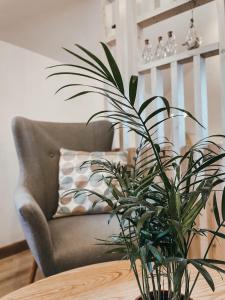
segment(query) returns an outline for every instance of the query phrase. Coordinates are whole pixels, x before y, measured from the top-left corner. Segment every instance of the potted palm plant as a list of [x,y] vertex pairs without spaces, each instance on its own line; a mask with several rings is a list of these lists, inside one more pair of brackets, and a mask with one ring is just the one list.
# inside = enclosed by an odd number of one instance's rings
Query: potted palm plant
[[[223,189],[221,205],[218,205],[216,191],[221,189],[221,185],[224,180],[224,173],[221,161],[225,155],[224,149],[215,142],[215,138],[224,139],[223,135],[210,136],[202,139],[187,149],[182,155],[174,151],[172,143],[167,139],[159,141],[156,134],[157,128],[161,122],[167,122],[170,118],[187,116],[202,126],[189,111],[171,106],[167,98],[155,96],[145,100],[142,104],[138,106],[138,76],[131,76],[129,83],[129,91],[125,91],[123,80],[116,62],[107,46],[101,43],[107,60],[107,65],[86,49],[78,45],[82,55],[65,49],[69,53],[81,61],[81,65],[65,64],[50,67],[64,68],[69,67],[69,71],[61,70],[53,73],[49,76],[73,75],[90,79],[102,85],[71,83],[60,88],[57,92],[70,87],[77,88],[81,87],[86,89],[76,92],[68,100],[89,93],[104,95],[109,102],[111,109],[98,112],[89,119],[88,124],[94,117],[103,117],[111,120],[113,127],[121,126],[136,133],[140,138],[133,164],[125,166],[105,160],[97,160],[86,162],[95,165],[94,173],[103,172],[103,178],[112,193],[110,197],[99,194],[94,191],[83,189],[74,190],[74,197],[83,193],[93,193],[102,201],[106,202],[111,208],[110,218],[116,217],[120,226],[120,233],[112,237],[111,241],[100,241],[100,243],[115,246],[112,251],[123,253],[130,261],[141,295],[137,299],[147,300],[151,299],[158,300],[162,299],[185,300],[191,299],[192,292],[200,274],[204,278],[212,290],[216,289],[209,270],[212,269],[225,274],[223,267],[225,261],[210,259],[208,255],[215,238],[225,239],[222,229],[225,225],[225,193]],[[197,218],[203,213],[208,201],[213,198],[214,215],[217,226],[216,230],[198,227]],[[208,238],[209,242],[204,254],[198,258],[193,258],[190,253],[191,246],[197,237]],[[190,282],[190,264],[197,270],[195,280]],[[156,101],[163,105],[159,108],[154,110],[154,105]],[[161,114],[161,121],[155,119]]]

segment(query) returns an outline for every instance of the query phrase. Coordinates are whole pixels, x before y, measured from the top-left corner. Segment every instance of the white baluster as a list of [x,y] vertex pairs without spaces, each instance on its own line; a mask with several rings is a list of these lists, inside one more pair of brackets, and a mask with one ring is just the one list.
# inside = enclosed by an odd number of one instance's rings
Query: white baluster
[[[151,69],[151,86],[152,96],[162,96],[164,95],[163,80],[162,71],[155,67]],[[157,132],[158,140],[160,143],[163,139],[164,135],[164,123],[160,123],[157,127],[158,131]],[[154,102],[155,106],[155,109],[158,109],[164,106],[162,102],[160,99],[158,99]],[[161,121],[164,117],[164,115],[165,114],[161,113],[157,115],[157,122]]]
[[206,136],[208,136],[208,108],[207,93],[207,89],[206,70],[205,59],[199,55],[193,57],[193,70],[194,92],[194,115],[197,119],[205,128],[205,129],[195,123],[195,131],[197,139],[198,140]]
[[[171,63],[171,90],[172,106],[184,109],[185,104],[184,101],[184,84],[183,65],[179,64],[176,60],[175,62]],[[175,148],[176,152],[180,152],[181,148],[186,145],[185,132],[185,116],[182,112],[174,111],[175,116],[176,115],[182,115],[179,117],[177,117],[173,119],[172,126],[172,131],[173,141]]]

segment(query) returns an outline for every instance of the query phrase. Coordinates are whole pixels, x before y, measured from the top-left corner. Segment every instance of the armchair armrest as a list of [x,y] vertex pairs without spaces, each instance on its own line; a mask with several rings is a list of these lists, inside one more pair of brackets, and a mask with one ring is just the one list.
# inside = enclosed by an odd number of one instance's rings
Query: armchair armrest
[[49,228],[48,223],[45,216],[40,207],[26,186],[21,185],[17,189],[14,196],[16,208],[27,242],[38,265],[42,271],[46,276],[50,275],[54,273],[54,268],[53,247]]

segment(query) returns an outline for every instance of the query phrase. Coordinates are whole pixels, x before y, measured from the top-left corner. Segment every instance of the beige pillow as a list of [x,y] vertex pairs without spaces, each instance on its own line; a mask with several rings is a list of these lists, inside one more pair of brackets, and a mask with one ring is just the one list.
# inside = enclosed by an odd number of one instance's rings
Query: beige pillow
[[111,210],[110,208],[106,203],[100,202],[93,208],[93,203],[100,199],[94,195],[89,195],[86,193],[79,196],[74,199],[73,196],[73,192],[65,196],[65,194],[68,190],[78,188],[84,188],[96,191],[97,192],[112,197],[105,182],[101,179],[104,174],[103,173],[93,174],[92,170],[94,166],[87,165],[87,166],[81,168],[84,161],[96,159],[106,159],[113,162],[127,164],[127,152],[118,151],[116,152],[91,152],[75,151],[64,149],[60,149],[59,172],[59,198],[57,211],[54,217],[58,217],[72,215],[76,215],[96,213],[105,213]]

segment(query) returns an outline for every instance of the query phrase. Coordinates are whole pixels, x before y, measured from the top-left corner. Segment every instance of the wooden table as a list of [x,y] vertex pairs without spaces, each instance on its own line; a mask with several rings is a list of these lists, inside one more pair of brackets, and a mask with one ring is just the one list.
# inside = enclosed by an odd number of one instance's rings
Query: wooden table
[[[126,260],[106,263],[98,264],[76,269],[52,276],[20,289],[0,299],[3,300],[47,300],[70,300],[74,299],[81,300],[133,300],[140,294],[133,276],[129,269],[129,264]],[[216,288],[216,292],[212,293],[204,280],[200,277],[193,296],[193,300],[225,300],[225,280],[223,281],[218,273],[212,272],[213,277],[215,280]]]

